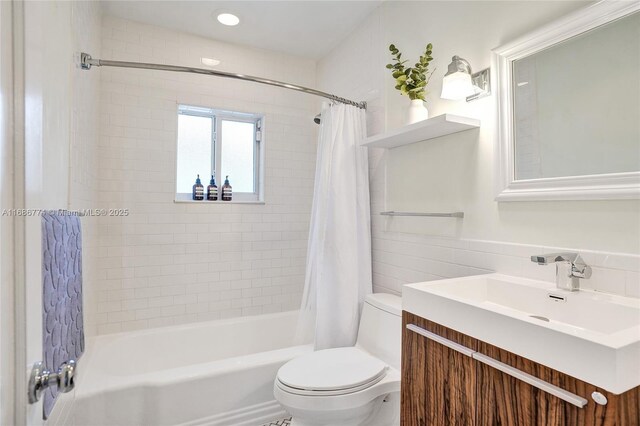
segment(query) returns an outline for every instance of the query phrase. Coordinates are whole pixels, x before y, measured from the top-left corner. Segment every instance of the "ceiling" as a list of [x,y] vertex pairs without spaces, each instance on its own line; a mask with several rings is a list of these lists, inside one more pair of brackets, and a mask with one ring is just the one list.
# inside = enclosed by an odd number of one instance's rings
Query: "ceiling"
[[[383,0],[355,1],[274,1],[270,0],[256,1],[132,1],[102,0],[103,10],[105,14],[186,32],[222,41],[282,52],[307,58],[318,59],[325,55],[352,32],[360,22],[380,4]],[[216,16],[220,11],[232,13],[240,17],[240,24],[234,27],[228,27],[217,23]]]

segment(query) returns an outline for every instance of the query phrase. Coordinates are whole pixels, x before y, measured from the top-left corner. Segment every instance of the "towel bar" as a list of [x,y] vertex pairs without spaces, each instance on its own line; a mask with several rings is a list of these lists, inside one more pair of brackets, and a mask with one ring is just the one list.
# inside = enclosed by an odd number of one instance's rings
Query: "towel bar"
[[385,211],[380,213],[380,215],[391,216],[413,216],[436,217],[443,217],[464,218],[464,212],[442,213],[432,213],[410,212]]

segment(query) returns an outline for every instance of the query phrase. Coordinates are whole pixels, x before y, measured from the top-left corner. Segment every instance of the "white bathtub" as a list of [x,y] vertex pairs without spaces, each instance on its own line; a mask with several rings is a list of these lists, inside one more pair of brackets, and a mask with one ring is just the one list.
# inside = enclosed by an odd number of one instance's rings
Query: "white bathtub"
[[273,381],[280,366],[294,357],[311,350],[311,346],[293,346],[297,311],[216,321],[141,331],[100,336],[90,342],[90,350],[79,362],[77,389],[66,423],[79,426],[96,425],[200,425],[219,426],[241,425],[254,426],[285,415],[273,396]]

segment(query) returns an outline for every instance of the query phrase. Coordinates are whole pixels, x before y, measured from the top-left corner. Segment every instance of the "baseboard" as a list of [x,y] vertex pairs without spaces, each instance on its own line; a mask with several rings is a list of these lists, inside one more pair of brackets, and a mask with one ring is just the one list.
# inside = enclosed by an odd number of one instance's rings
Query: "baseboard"
[[277,401],[273,400],[265,403],[262,403],[223,413],[203,418],[180,424],[179,426],[255,426],[267,423],[273,420],[288,417],[288,415]]

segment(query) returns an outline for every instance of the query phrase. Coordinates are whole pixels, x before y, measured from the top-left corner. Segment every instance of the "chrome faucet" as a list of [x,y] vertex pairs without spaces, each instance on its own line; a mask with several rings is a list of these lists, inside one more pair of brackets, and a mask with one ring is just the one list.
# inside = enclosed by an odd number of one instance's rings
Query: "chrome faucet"
[[556,263],[556,288],[571,291],[578,291],[580,286],[579,283],[579,278],[589,279],[593,273],[591,267],[585,264],[578,253],[552,253],[541,255],[531,256],[531,261],[540,265],[546,265],[552,263]]

